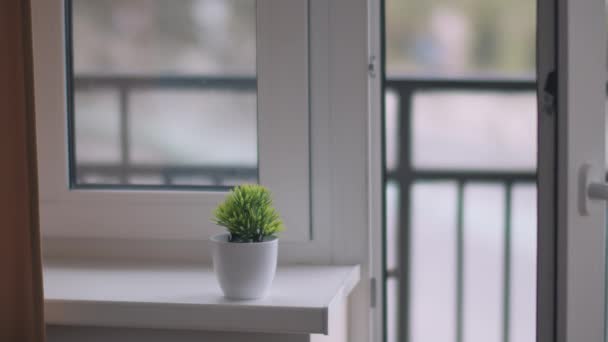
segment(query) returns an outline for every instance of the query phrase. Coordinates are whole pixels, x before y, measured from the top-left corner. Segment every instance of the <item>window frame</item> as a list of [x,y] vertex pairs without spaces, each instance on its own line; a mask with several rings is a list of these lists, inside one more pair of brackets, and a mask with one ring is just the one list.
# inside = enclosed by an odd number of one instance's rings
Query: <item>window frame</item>
[[[372,302],[373,280],[374,274],[382,274],[381,257],[372,258],[371,253],[378,257],[382,252],[382,241],[378,237],[382,229],[380,224],[382,213],[378,211],[382,202],[380,165],[372,163],[380,158],[380,113],[369,109],[369,54],[376,50],[368,46],[368,40],[378,43],[373,36],[369,36],[368,25],[378,24],[368,18],[369,6],[378,4],[377,0],[307,0],[309,13],[310,107],[310,215],[312,236],[304,241],[289,241],[282,237],[279,246],[279,263],[293,263],[347,265],[361,264],[362,280],[349,298],[349,335],[352,342],[366,342],[372,333],[377,336],[378,328],[371,330],[381,311],[381,301]],[[157,238],[140,235],[136,238],[79,236],[66,229],[63,234],[48,235],[44,216],[41,217],[44,259],[61,258],[70,260],[93,259],[145,260],[151,262],[194,262],[198,264],[211,263],[211,258],[206,240],[202,237],[197,239]],[[34,36],[34,53],[41,54],[38,50],[53,42],[39,38],[34,34],[42,29],[61,35],[61,25],[44,25],[44,17],[53,13],[52,3],[60,0],[32,0],[32,9]],[[43,112],[61,104],[61,99],[52,95],[57,93],[54,87],[47,89],[36,83],[37,99],[37,116],[44,116]],[[35,59],[35,77],[43,77],[52,69],[45,66],[61,63],[61,55],[43,55],[44,60]],[[52,158],[52,148],[39,145],[39,158]],[[39,173],[42,186],[48,176],[41,169]],[[50,108],[41,109],[40,103],[48,103]],[[38,132],[46,123],[38,121]],[[371,313],[372,306],[376,308],[374,318]],[[378,82],[372,82],[372,86],[378,86]]]
[[[40,184],[41,217],[44,237],[73,238],[202,240],[222,231],[210,222],[212,209],[226,196],[226,191],[205,191],[84,189],[70,187],[69,133],[67,92],[69,87],[67,60],[66,10],[71,0],[33,1],[33,35],[35,72],[35,86],[38,90],[37,107],[39,158]],[[295,0],[277,2],[272,0],[257,0],[256,17],[258,124],[258,160],[259,183],[269,187],[273,192],[277,206],[288,228],[281,238],[290,241],[308,241],[312,235],[310,214],[309,81],[308,2]]]

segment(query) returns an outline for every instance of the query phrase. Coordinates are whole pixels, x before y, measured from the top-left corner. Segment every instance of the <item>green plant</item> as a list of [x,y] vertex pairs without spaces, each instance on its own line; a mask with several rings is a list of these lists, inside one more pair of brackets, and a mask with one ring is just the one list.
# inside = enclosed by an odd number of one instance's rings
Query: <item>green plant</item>
[[262,242],[264,238],[274,236],[284,229],[283,223],[278,213],[274,207],[271,192],[266,188],[260,185],[248,184],[243,184],[235,187],[227,196],[223,202],[218,205],[214,212],[215,217],[213,222],[226,228],[230,234],[230,242]]

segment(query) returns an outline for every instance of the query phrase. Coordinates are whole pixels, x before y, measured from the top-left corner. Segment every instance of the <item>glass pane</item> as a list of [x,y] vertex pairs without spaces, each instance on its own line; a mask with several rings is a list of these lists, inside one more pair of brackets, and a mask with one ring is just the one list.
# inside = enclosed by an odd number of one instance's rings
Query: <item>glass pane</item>
[[410,254],[411,258],[410,267],[410,306],[409,310],[410,324],[410,341],[454,341],[456,328],[456,313],[455,309],[456,297],[456,233],[457,211],[457,193],[455,184],[451,182],[426,183],[417,183],[412,187],[411,196],[411,211]]
[[513,187],[512,198],[511,252],[510,307],[511,307],[509,333],[511,341],[524,342],[534,342],[536,333],[536,257],[537,235],[536,186],[532,184],[521,184]]
[[76,168],[72,170],[73,185],[92,185],[182,187],[223,187],[245,182],[257,182],[257,157],[256,34],[256,0],[186,0],[175,2],[160,0],[71,0],[72,11],[73,114],[74,130],[72,134],[75,153],[72,157]]
[[385,96],[385,161],[387,170],[392,171],[398,167],[400,150],[399,147],[399,136],[400,138],[399,129],[399,98],[396,92],[388,89]]
[[464,193],[463,280],[463,340],[469,342],[501,342],[503,329],[504,247],[505,213],[504,188],[498,185],[486,184],[474,184],[465,186]]
[[79,115],[75,117],[74,123],[76,132],[76,139],[79,143],[76,149],[76,156],[81,165],[98,162],[115,163],[120,161],[119,128],[119,105],[117,95],[117,91],[110,89],[102,89],[89,91],[85,90],[76,92],[74,106]]
[[131,160],[136,165],[154,166],[159,169],[182,168],[177,174],[181,176],[192,176],[217,178],[235,177],[234,182],[255,182],[257,175],[256,167],[257,159],[256,99],[255,94],[224,91],[171,90],[173,91],[144,91],[134,92],[132,98],[130,122]]
[[474,76],[483,75],[520,76],[525,75],[530,77],[534,74],[535,58],[535,8],[536,2],[532,0],[512,0],[508,1],[492,0],[386,0],[386,42],[387,74],[392,75],[413,75]]
[[516,93],[481,91],[451,91],[438,89],[433,91],[421,91],[414,94],[412,107],[413,145],[412,149],[413,167],[423,169],[512,170],[534,170],[536,166],[536,95],[532,92],[520,92]]
[[79,74],[144,75],[156,74],[171,75],[255,75],[255,49],[256,43],[255,0],[182,0],[178,1],[156,0],[71,0],[73,7],[73,20],[74,73]]

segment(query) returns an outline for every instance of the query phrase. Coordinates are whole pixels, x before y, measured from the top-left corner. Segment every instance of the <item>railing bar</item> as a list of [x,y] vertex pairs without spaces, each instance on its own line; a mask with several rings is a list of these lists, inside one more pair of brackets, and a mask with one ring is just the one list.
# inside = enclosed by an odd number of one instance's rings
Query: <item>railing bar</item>
[[512,76],[489,74],[480,74],[448,76],[449,75],[430,75],[426,73],[404,73],[400,74],[393,74],[386,76],[386,80],[393,81],[406,82],[410,80],[431,81],[439,80],[457,82],[461,81],[480,82],[521,82],[519,83],[528,82],[534,82],[535,78],[533,74],[527,75]]
[[[198,75],[118,75],[96,74],[81,74],[75,75],[75,79],[83,83],[114,83],[147,84],[151,83],[166,82],[177,83],[214,84],[242,83],[255,84],[257,78],[253,75],[232,76]],[[533,88],[536,82],[533,80],[503,80],[474,78],[464,79],[434,78],[391,78],[386,80],[386,85],[391,86],[398,87],[406,85],[412,88],[442,85],[458,87],[502,87],[506,88],[516,86]]]
[[[212,176],[217,174],[228,175],[236,177],[255,177],[257,173],[255,168],[202,166],[196,167],[187,166],[181,167],[157,165],[144,166],[140,165],[130,165],[129,170],[134,173],[150,175],[151,174],[156,175],[165,173],[169,173],[170,178],[179,175],[186,176],[190,175]],[[90,164],[80,164],[76,167],[79,173],[104,173],[116,175],[120,173],[122,169],[122,165],[115,164],[109,165],[105,164]]]
[[400,342],[408,342],[410,338],[410,278],[411,263],[410,251],[411,247],[410,243],[411,215],[411,200],[412,184],[411,180],[405,180],[401,179],[399,183],[400,189],[399,231],[398,233],[399,243],[399,272],[399,303],[398,312],[400,324],[398,333]]
[[119,123],[121,163],[122,172],[120,177],[122,185],[128,183],[129,166],[130,162],[130,140],[129,133],[130,129],[129,120],[129,88],[125,86],[121,86],[119,89],[119,112],[120,118]]
[[463,315],[464,299],[464,181],[459,181],[457,187],[457,204],[456,247],[456,305],[455,307],[456,323],[455,342],[463,342],[463,327],[464,319]]
[[399,270],[397,269],[388,269],[390,270],[385,270],[384,275],[387,278],[399,278],[400,276]]
[[106,190],[110,191],[117,190],[145,190],[149,191],[154,190],[168,190],[191,191],[214,191],[223,192],[231,190],[233,186],[196,185],[185,185],[173,184],[169,186],[163,185],[141,184],[134,185],[130,184],[97,184],[81,183],[74,187],[74,189],[81,190]]
[[512,239],[511,241],[512,233],[512,197],[513,183],[510,181],[505,181],[505,204],[504,239],[504,257],[503,264],[504,262],[503,289],[503,342],[510,342],[510,329],[511,307],[510,303],[511,291],[511,255]]
[[[457,186],[456,241],[456,259],[455,338],[456,342],[464,342],[464,305],[465,246],[464,215],[465,185],[469,182],[488,182],[509,184],[506,194],[505,244],[504,311],[504,322],[503,342],[509,342],[510,295],[511,241],[511,185],[515,182],[528,183],[536,182],[537,178],[535,171],[470,170],[440,170],[414,169],[410,161],[411,137],[411,109],[412,95],[417,91],[442,90],[494,92],[530,92],[535,90],[535,81],[531,79],[505,80],[467,79],[463,80],[443,79],[427,79],[411,77],[386,79],[386,90],[396,92],[404,108],[400,108],[400,119],[407,118],[407,123],[401,123],[399,128],[400,136],[399,145],[401,149],[399,167],[395,170],[385,170],[385,180],[398,181],[403,192],[401,212],[401,234],[409,233],[409,197],[412,183],[420,181],[455,181]],[[400,341],[408,341],[409,321],[408,317],[409,305],[406,298],[409,294],[407,267],[400,265],[399,270],[386,270],[385,277],[399,277],[401,282],[400,323],[401,321]],[[408,239],[401,237],[402,263],[408,260],[406,251],[410,248]]]
[[496,80],[474,79],[460,79],[456,80],[446,79],[421,79],[412,78],[408,79],[387,79],[386,84],[387,90],[394,89],[400,89],[407,88],[413,90],[457,90],[461,89],[466,90],[495,91],[526,91],[535,90],[536,81],[512,81]]
[[410,338],[410,278],[411,260],[410,253],[411,197],[412,184],[414,179],[411,173],[411,145],[410,140],[411,136],[410,132],[411,128],[411,94],[407,92],[399,94],[400,101],[398,121],[400,134],[399,137],[400,154],[398,160],[398,183],[400,187],[399,236],[399,301],[398,313],[400,322],[398,334],[400,342],[408,342]]
[[[410,172],[411,177],[418,180],[442,180],[446,179],[468,181],[507,181],[505,180],[514,181],[536,181],[537,177],[535,172],[491,172],[483,173],[472,171],[469,172],[465,171],[423,171],[415,170]],[[399,179],[401,176],[398,171],[390,171],[385,174],[387,178],[395,179]]]
[[217,185],[215,186],[220,186],[222,182],[222,177],[220,175],[216,174],[217,175],[212,176],[212,184]]
[[[242,90],[251,91],[256,89],[257,81],[255,77],[231,76],[224,77],[210,76],[120,76],[82,75],[74,76],[74,84],[76,88],[125,87],[143,89],[158,88],[196,88]],[[535,82],[521,81],[465,80],[433,79],[412,79],[402,80],[390,79],[386,81],[387,90],[395,90],[401,93],[406,93],[421,90],[467,90],[490,91],[531,91],[535,89]]]
[[257,81],[255,77],[225,76],[220,77],[214,76],[114,76],[92,75],[81,75],[74,76],[74,83],[75,87],[81,89],[110,87],[114,88],[123,87],[133,89],[191,88],[204,89],[244,91],[254,91],[257,87]]
[[163,181],[165,185],[170,186],[172,185],[172,174],[169,170],[165,169],[164,169],[162,173],[162,175]]

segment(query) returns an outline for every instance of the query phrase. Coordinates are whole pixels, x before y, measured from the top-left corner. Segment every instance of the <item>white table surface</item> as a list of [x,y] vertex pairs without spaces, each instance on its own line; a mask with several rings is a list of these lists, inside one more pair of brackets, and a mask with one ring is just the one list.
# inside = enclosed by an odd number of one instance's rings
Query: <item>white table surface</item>
[[70,263],[63,261],[46,261],[44,267],[45,317],[47,324],[128,327],[143,327],[221,331],[250,331],[274,333],[328,334],[329,318],[360,280],[360,266],[289,266],[279,267],[269,295],[261,300],[232,301],[224,298],[212,270],[207,266],[166,265],[101,263]]

